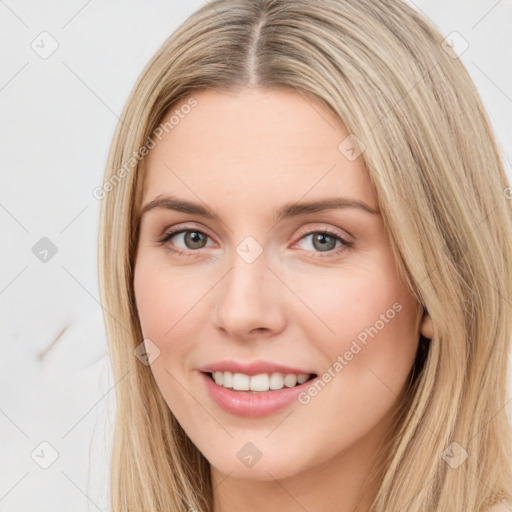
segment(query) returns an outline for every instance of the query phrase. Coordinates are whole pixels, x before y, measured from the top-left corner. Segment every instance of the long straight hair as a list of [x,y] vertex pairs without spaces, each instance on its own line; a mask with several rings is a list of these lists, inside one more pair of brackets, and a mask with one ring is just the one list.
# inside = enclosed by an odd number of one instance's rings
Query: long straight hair
[[370,512],[466,512],[481,511],[511,496],[512,441],[507,413],[507,366],[512,328],[512,209],[503,156],[478,93],[464,65],[430,21],[400,0],[211,0],[194,13],[167,39],[145,68],[129,96],[113,140],[102,187],[97,196],[102,200],[99,242],[99,279],[111,360],[116,382],[116,411],[110,486],[112,512],[213,511],[209,464],[182,429],[160,394],[150,369],[133,354],[143,339],[134,299],[133,276],[146,153],[157,143],[159,122],[176,102],[204,89],[234,90],[287,88],[321,102],[339,117],[349,132],[365,145],[362,156],[375,190],[398,267],[415,298],[432,319],[435,335],[421,355],[421,364],[415,367],[392,438],[384,448],[378,488]]

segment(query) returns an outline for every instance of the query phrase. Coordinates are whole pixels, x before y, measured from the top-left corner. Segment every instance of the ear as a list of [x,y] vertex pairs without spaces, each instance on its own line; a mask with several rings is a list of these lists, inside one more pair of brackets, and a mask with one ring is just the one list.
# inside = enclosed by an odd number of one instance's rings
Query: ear
[[422,335],[426,338],[431,339],[433,338],[433,326],[432,321],[426,309],[421,322],[421,326],[420,331]]

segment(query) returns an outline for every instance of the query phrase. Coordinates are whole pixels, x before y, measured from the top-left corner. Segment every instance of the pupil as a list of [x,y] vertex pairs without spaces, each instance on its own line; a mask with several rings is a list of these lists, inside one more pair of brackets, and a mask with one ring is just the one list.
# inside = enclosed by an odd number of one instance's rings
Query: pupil
[[[335,239],[332,237],[328,235],[320,233],[316,233],[313,239],[313,245],[318,249],[322,251],[324,251],[335,248],[334,247],[334,246],[330,247],[326,247],[326,242],[328,246],[329,244],[329,240],[335,245]],[[317,246],[316,242],[320,240],[320,245]],[[327,238],[327,243],[326,241]]]
[[185,238],[188,246],[188,242],[190,242],[192,246],[191,248],[198,248],[195,244],[199,244],[199,248],[201,243],[201,242],[204,237],[199,233],[195,232],[191,231],[193,232],[187,232]]

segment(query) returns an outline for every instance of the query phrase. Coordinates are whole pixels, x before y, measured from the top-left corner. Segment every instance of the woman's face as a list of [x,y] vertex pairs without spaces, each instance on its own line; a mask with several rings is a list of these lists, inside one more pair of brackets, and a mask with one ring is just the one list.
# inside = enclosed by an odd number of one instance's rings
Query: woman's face
[[[389,418],[414,362],[420,327],[416,320],[417,306],[397,270],[376,197],[362,158],[351,147],[349,135],[339,119],[318,101],[290,90],[246,90],[238,94],[207,90],[179,102],[166,117],[175,116],[148,156],[134,282],[137,307],[155,381],[172,413],[215,470],[235,477],[263,480],[283,478],[343,460],[366,461],[392,427]],[[285,375],[316,374],[316,378],[292,387],[296,379]],[[212,381],[206,370],[216,370],[219,384]],[[249,386],[266,391],[243,390]]]

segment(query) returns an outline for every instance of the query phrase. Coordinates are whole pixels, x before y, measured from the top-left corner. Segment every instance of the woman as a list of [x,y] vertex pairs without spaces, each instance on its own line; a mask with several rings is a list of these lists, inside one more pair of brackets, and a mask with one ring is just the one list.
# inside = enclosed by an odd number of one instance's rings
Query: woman
[[400,1],[215,0],[200,8],[167,40],[144,70],[129,98],[113,141],[103,187],[100,240],[100,284],[116,384],[117,406],[111,481],[112,510],[254,511],[258,510],[458,512],[498,510],[511,506],[511,436],[506,410],[506,377],[511,333],[512,219],[502,158],[480,98],[465,68],[429,21]]

